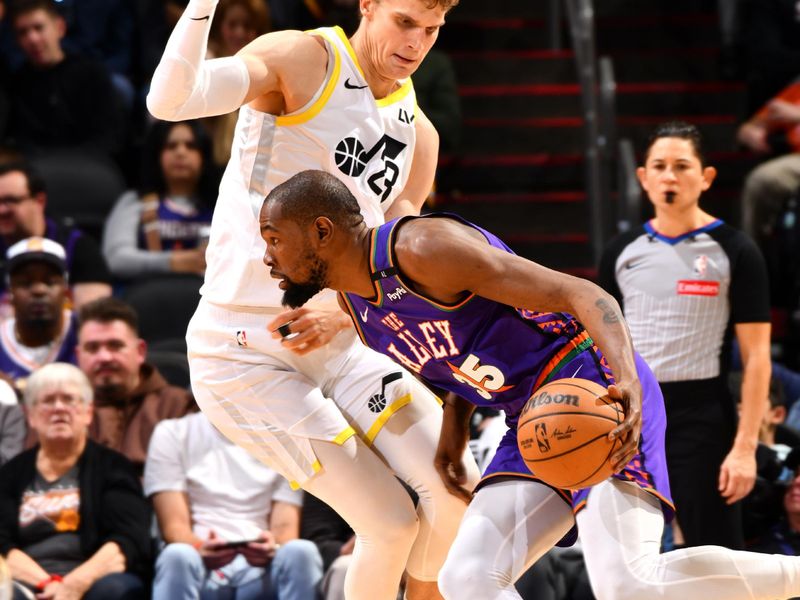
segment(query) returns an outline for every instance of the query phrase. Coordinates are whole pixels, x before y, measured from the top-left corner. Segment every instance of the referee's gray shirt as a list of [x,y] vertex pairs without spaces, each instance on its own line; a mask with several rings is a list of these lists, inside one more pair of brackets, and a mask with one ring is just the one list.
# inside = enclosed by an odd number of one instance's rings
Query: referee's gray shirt
[[635,348],[643,357],[661,382],[709,379],[725,374],[729,360],[732,324],[770,321],[767,270],[763,259],[755,244],[745,234],[717,220],[705,226],[674,238],[657,233],[649,222],[619,236],[610,243],[602,257],[599,274],[600,284],[620,302],[630,329]]

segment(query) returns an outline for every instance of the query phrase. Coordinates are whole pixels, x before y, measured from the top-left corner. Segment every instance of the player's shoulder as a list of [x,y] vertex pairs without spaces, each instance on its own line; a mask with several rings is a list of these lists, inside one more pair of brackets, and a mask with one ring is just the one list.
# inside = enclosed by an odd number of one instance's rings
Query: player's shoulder
[[432,215],[425,217],[409,217],[399,224],[395,236],[395,252],[398,257],[402,256],[405,261],[412,261],[419,264],[428,263],[432,257],[440,255],[455,245],[462,246],[472,246],[486,240],[476,229],[463,222],[445,215]]
[[308,65],[315,62],[322,64],[327,63],[327,51],[325,45],[317,37],[298,30],[280,30],[261,35],[239,52],[262,59],[270,66],[275,67],[296,68],[300,65]]

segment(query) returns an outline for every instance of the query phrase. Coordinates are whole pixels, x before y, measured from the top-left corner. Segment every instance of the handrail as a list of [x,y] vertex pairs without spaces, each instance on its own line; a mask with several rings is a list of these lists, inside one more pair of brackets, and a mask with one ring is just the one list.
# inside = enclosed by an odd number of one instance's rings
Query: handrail
[[641,205],[642,191],[636,175],[636,161],[633,143],[628,139],[623,139],[619,141],[618,152],[618,178],[617,182],[618,196],[618,216],[617,227],[618,231],[623,232],[628,230],[641,220]]
[[560,51],[563,47],[561,24],[562,14],[562,0],[548,0],[547,22],[548,26],[548,46],[553,51]]
[[599,74],[599,133],[597,141],[600,157],[600,167],[601,187],[599,199],[604,208],[602,212],[605,220],[602,224],[603,228],[603,242],[611,237],[616,231],[613,225],[611,215],[613,209],[612,200],[612,184],[617,144],[616,107],[616,84],[613,63],[610,57],[604,56],[598,60]]
[[605,213],[607,201],[603,194],[602,153],[599,141],[600,135],[600,126],[598,120],[599,105],[597,90],[597,73],[595,53],[594,12],[591,0],[566,0],[567,11],[581,92],[585,135],[586,188],[589,201],[591,246],[594,263],[599,263],[606,239]]

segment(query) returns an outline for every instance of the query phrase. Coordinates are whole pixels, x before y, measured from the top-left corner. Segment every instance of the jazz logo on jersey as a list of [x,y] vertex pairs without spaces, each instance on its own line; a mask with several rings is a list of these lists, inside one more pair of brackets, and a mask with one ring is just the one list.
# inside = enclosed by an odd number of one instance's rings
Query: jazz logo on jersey
[[376,170],[367,179],[367,183],[373,193],[380,196],[380,202],[385,201],[390,194],[400,174],[400,168],[395,161],[402,151],[406,148],[406,144],[387,135],[383,136],[371,149],[366,150],[362,142],[356,137],[346,137],[338,143],[334,152],[334,159],[339,170],[344,174],[350,177],[357,178],[363,174],[372,159],[377,157],[383,161],[383,169]]
[[477,356],[470,354],[462,363],[460,367],[456,367],[447,360],[447,364],[453,373],[453,377],[458,381],[471,387],[483,398],[491,401],[493,393],[500,393],[509,390],[515,386],[505,386],[505,376],[497,367],[490,365],[483,365]]
[[407,293],[405,289],[398,286],[393,292],[388,292],[387,297],[390,301],[394,302],[399,301],[401,297]]

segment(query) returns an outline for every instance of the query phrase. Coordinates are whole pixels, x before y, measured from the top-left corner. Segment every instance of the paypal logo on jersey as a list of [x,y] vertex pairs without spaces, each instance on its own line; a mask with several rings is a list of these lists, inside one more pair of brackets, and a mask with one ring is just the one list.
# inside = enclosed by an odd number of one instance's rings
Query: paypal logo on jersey
[[407,292],[403,287],[398,287],[392,292],[388,292],[387,297],[390,301],[395,302],[400,300],[403,295],[407,294]]

